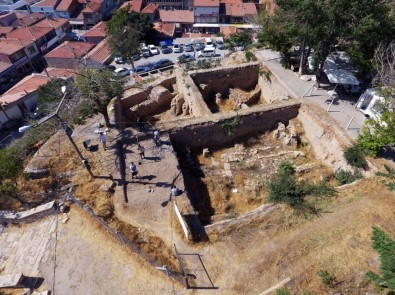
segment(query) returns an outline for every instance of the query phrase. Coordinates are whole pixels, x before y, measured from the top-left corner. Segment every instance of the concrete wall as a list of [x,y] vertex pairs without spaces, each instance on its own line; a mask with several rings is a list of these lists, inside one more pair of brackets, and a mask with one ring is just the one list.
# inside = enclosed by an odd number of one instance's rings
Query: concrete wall
[[56,201],[51,201],[51,202],[44,204],[29,210],[18,212],[0,211],[0,223],[4,224],[15,223],[25,223],[32,222],[40,218],[53,214],[57,212],[58,204]]
[[214,99],[216,93],[221,93],[223,98],[229,97],[229,88],[239,88],[243,90],[249,91],[254,89],[258,83],[259,69],[260,63],[248,63],[246,64],[229,67],[223,67],[205,70],[200,70],[195,73],[191,74],[192,79],[199,88],[205,100]]
[[[219,148],[231,144],[248,136],[252,136],[258,133],[276,128],[279,122],[287,123],[290,119],[295,118],[298,114],[300,102],[283,102],[273,105],[257,106],[244,110],[222,114],[220,113],[212,115],[210,118],[198,118],[184,121],[179,123],[178,126],[169,130],[171,140],[173,144],[177,149],[182,150],[188,147],[193,149],[210,148]],[[242,121],[234,130],[233,134],[229,135],[221,125],[224,121],[234,118],[239,115]],[[165,128],[165,124],[161,127]]]

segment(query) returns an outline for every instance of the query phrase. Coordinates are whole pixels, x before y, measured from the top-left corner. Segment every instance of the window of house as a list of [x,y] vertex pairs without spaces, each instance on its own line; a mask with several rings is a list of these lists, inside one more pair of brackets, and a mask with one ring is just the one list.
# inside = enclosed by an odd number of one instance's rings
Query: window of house
[[28,46],[27,50],[29,54],[32,54],[36,52],[36,51],[33,45],[29,47]]
[[21,50],[13,54],[10,58],[12,62],[13,63],[14,63],[22,58],[26,56],[24,52],[22,51],[24,50]]

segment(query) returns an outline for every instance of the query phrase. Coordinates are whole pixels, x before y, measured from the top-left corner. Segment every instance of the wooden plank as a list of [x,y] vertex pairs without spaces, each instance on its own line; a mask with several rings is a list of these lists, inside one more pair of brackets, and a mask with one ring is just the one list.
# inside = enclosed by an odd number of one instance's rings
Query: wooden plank
[[289,277],[284,280],[280,282],[274,286],[273,286],[262,293],[258,295],[266,295],[275,290],[281,287],[290,281],[291,281],[291,278]]

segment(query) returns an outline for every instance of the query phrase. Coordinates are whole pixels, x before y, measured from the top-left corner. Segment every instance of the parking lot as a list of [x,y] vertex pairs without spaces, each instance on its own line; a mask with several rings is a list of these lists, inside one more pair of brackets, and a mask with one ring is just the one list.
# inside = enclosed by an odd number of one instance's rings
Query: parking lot
[[[134,66],[136,67],[148,64],[152,64],[162,59],[168,59],[174,63],[176,63],[179,56],[183,54],[189,54],[193,56],[197,56],[195,51],[189,52],[185,52],[183,46],[181,46],[182,48],[180,53],[175,53],[173,50],[173,46],[169,46],[171,49],[171,53],[163,54],[159,46],[156,46],[159,52],[159,54],[148,56],[150,57],[142,57],[134,62]],[[229,54],[229,50],[223,49],[223,50],[216,48],[215,50],[215,54],[216,54],[215,58],[223,58],[228,52]],[[122,67],[129,68],[131,71],[132,67],[131,64],[126,63],[122,64],[117,64],[114,60],[111,64],[118,68]],[[186,40],[176,40],[178,39],[174,40],[174,44],[184,44]],[[204,59],[202,58],[195,58],[198,59]]]

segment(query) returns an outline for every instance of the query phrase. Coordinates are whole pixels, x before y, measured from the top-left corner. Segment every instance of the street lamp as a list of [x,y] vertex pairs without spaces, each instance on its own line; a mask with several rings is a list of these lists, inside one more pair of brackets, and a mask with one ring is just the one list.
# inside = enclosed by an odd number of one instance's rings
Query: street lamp
[[82,163],[85,169],[87,170],[91,177],[95,177],[91,171],[87,160],[83,157],[72,137],[71,138],[72,130],[59,116],[58,113],[64,102],[67,93],[67,89],[66,86],[62,86],[61,89],[63,96],[55,112],[39,120],[36,124],[23,126],[19,128],[19,132],[23,132],[33,127],[34,128],[40,125],[53,118],[55,118],[59,123],[62,127],[66,135]]

